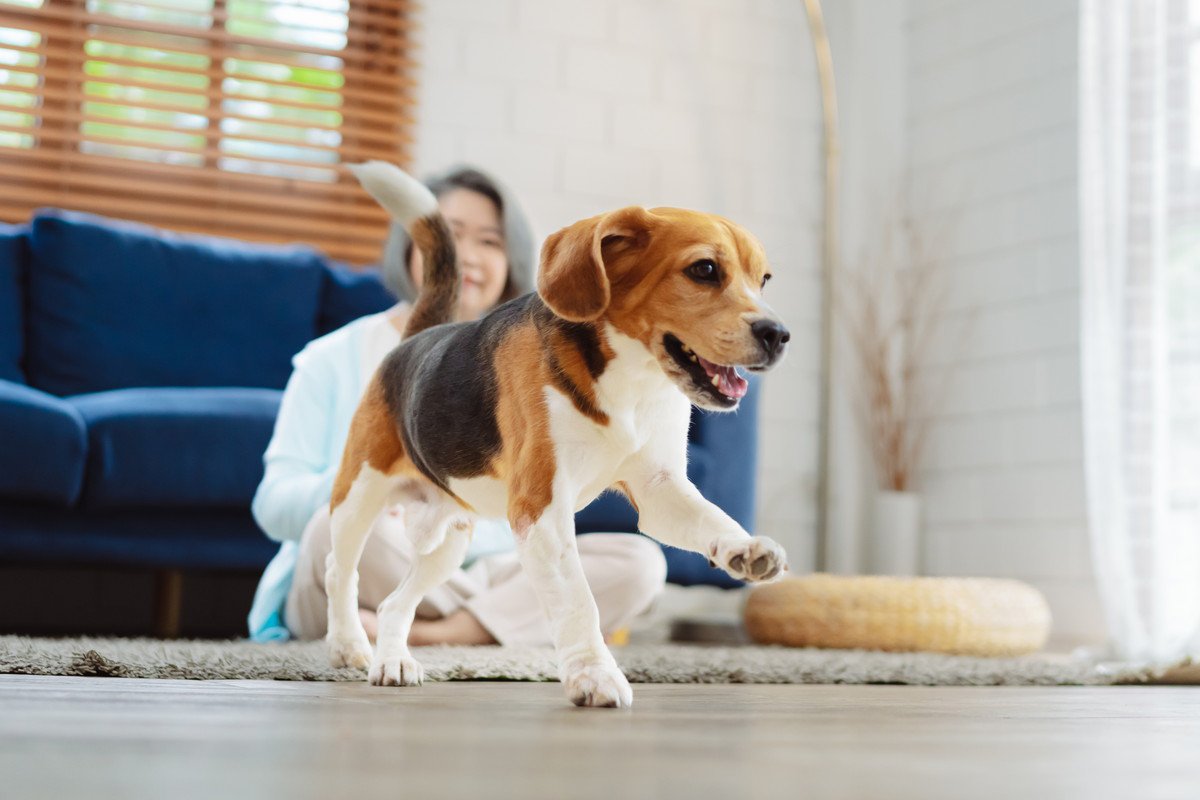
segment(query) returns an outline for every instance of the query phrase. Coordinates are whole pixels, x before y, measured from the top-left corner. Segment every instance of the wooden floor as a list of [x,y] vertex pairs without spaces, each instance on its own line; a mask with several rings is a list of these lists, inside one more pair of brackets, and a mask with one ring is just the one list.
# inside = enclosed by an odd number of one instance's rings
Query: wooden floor
[[636,685],[632,711],[574,709],[565,703],[557,684],[501,683],[443,683],[412,689],[379,689],[360,684],[237,681],[213,682],[0,676],[0,798],[287,798],[423,800],[430,798],[606,798],[791,798],[921,798],[1121,799],[1200,798],[1200,687],[1055,688],[928,688],[883,686],[729,686]]

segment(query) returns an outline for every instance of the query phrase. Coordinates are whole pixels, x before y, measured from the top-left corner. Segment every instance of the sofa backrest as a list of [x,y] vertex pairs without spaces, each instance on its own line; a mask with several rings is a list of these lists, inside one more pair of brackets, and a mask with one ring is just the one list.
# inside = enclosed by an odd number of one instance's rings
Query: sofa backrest
[[282,388],[291,372],[291,357],[315,336],[327,271],[324,259],[308,247],[254,244],[208,236],[181,234],[79,212],[42,209],[31,223],[28,283],[25,372],[29,384],[52,394],[65,395],[133,387],[176,386],[228,386]]
[[25,316],[24,307],[28,268],[28,229],[24,226],[16,226],[0,223],[0,379],[21,383],[26,382],[22,365],[25,342]]
[[329,265],[322,293],[320,314],[317,321],[317,336],[322,336],[363,316],[386,310],[395,304],[396,300],[385,287],[378,268],[354,269],[335,262]]

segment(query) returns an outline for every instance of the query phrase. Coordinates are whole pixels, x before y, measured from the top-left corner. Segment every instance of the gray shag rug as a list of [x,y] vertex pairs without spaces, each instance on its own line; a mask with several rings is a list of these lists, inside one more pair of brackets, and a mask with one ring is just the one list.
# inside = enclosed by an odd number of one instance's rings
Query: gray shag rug
[[[1105,663],[1066,655],[1040,655],[1003,659],[980,658],[923,653],[895,653],[752,646],[722,647],[659,644],[618,647],[612,652],[632,683],[875,684],[994,686],[1103,685],[1154,681],[1164,672],[1145,665]],[[250,679],[322,681],[364,681],[364,672],[332,668],[327,663],[323,641],[258,644],[242,641],[169,641],[142,639],[90,638],[59,639],[0,636],[0,674],[13,674],[207,680]],[[431,681],[481,680],[556,681],[553,651],[536,648],[438,646],[413,649]]]

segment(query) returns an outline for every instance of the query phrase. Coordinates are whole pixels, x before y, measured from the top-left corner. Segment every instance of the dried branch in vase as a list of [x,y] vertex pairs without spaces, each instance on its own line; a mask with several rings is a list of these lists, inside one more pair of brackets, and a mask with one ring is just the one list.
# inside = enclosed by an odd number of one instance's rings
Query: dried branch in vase
[[[837,294],[837,303],[853,352],[858,379],[856,413],[871,447],[879,488],[895,491],[911,491],[927,437],[930,419],[947,386],[952,371],[946,368],[935,385],[927,365],[938,334],[946,335],[951,324],[945,311],[948,300],[947,269],[933,260],[926,234],[911,220],[905,219],[897,226],[903,238],[898,253],[892,243],[893,231],[885,237],[880,258],[864,261],[860,268],[844,270]],[[963,329],[955,346],[964,347],[967,338]]]

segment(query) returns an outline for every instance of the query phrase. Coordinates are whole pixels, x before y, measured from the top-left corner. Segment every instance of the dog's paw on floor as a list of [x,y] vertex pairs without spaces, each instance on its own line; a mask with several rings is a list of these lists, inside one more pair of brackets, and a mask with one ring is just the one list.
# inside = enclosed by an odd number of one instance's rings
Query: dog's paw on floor
[[372,685],[381,686],[417,686],[422,684],[424,680],[424,670],[420,663],[408,655],[377,655],[372,663],[369,674],[369,681]]
[[372,656],[372,649],[365,633],[360,632],[360,637],[327,638],[327,642],[330,664],[335,668],[347,667],[362,670],[367,670],[371,662]]
[[592,664],[573,669],[566,675],[563,682],[569,699],[577,706],[598,707],[629,708],[632,704],[632,690],[628,681],[618,667],[601,664]]

